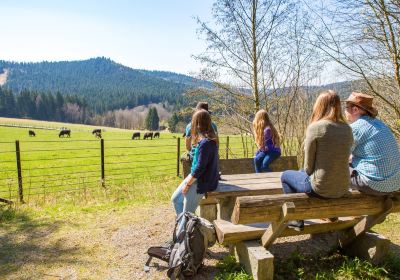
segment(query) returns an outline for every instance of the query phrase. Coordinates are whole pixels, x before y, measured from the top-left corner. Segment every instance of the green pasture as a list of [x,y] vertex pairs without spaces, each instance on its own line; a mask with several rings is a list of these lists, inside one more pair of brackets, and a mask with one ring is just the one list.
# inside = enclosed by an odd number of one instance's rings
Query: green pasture
[[[0,126],[0,197],[13,200],[18,199],[18,181],[16,157],[16,140],[19,140],[24,200],[34,196],[49,197],[52,193],[69,192],[74,191],[85,192],[102,189],[101,170],[101,141],[92,135],[93,126],[26,120],[0,118],[0,124],[13,124],[23,126],[28,126],[54,128],[66,127],[71,129],[71,137],[58,138],[59,130],[52,130],[32,128],[8,127]],[[185,143],[180,134],[161,132],[160,139],[144,140],[142,131],[140,140],[131,140],[133,130],[116,129],[103,127],[105,179],[104,184],[105,188],[115,188],[123,185],[128,189],[136,185],[140,186],[145,181],[163,178],[168,181],[180,180],[177,176],[177,158],[185,152]],[[252,157],[255,151],[254,144],[250,136],[228,136],[220,135],[220,158],[231,158]],[[36,137],[29,137],[28,132],[31,128],[36,132]],[[178,152],[178,142],[180,147]]]

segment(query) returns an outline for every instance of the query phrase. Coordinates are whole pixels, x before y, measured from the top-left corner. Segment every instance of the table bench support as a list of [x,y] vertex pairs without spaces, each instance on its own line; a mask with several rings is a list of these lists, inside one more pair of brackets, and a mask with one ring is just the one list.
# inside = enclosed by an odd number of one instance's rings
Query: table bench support
[[356,238],[370,229],[375,225],[383,222],[388,214],[390,213],[393,206],[393,202],[391,198],[387,197],[384,202],[383,210],[380,214],[366,216],[361,219],[355,226],[344,232],[339,238],[339,243],[341,248],[345,248],[351,244]]
[[274,267],[273,263],[274,257],[270,252],[260,245],[259,241],[251,240],[253,241],[248,241],[240,242],[234,245],[234,251],[236,258],[245,268],[246,272],[253,276],[254,280],[272,280],[274,273]]
[[278,238],[287,227],[287,223],[290,218],[291,214],[293,214],[295,210],[295,206],[293,202],[287,202],[282,205],[282,207],[281,216],[279,221],[275,222],[272,222],[263,235],[261,239],[261,242],[264,247],[267,248],[274,242],[276,238]]

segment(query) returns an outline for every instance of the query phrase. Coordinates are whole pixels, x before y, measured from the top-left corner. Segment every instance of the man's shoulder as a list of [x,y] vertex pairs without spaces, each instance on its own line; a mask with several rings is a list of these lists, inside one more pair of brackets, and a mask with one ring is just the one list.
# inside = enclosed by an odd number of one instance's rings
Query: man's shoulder
[[216,133],[217,131],[217,126],[213,121],[211,124],[213,128],[215,131]]
[[189,137],[190,136],[191,128],[191,123],[187,124],[187,125],[185,129],[185,133],[186,137]]

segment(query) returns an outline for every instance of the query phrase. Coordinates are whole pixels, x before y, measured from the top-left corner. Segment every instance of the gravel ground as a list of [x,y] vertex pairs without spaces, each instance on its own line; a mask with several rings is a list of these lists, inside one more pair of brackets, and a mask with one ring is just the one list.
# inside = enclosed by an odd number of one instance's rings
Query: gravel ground
[[[170,239],[174,224],[175,215],[170,204],[152,206],[129,206],[108,210],[76,213],[62,219],[55,219],[33,220],[28,224],[0,227],[0,274],[7,279],[111,279],[115,280],[134,279],[166,279],[166,264],[160,260],[153,260],[149,274],[144,272],[143,267],[147,259],[146,251],[151,246],[161,245]],[[335,238],[327,235],[310,238],[309,234],[295,237],[279,238],[270,249],[271,253],[277,258],[285,259],[291,256],[292,252],[297,250],[304,254],[318,254],[329,251]],[[213,279],[218,271],[215,267],[216,263],[228,254],[228,248],[218,245],[211,248],[202,268],[194,279]]]

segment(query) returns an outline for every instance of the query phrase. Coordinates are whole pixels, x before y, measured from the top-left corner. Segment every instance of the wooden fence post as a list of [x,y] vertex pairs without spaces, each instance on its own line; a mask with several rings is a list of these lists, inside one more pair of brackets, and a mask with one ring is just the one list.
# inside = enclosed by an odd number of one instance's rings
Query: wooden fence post
[[101,179],[102,187],[105,188],[105,173],[104,156],[104,139],[101,139],[101,169]]
[[177,176],[179,176],[180,172],[180,137],[178,137],[177,140]]
[[18,188],[19,199],[21,203],[25,203],[23,199],[23,192],[22,173],[21,164],[20,147],[19,140],[16,140],[15,144],[16,146],[16,160],[17,166],[18,180],[18,184],[19,190]]
[[226,141],[226,159],[228,159],[229,153],[229,136],[227,136]]

